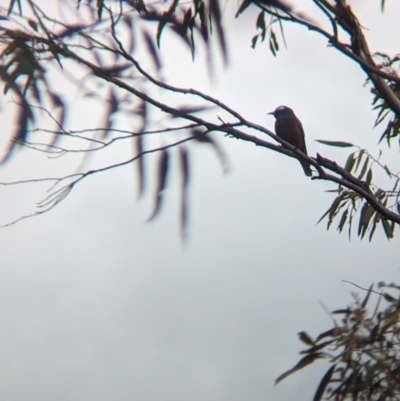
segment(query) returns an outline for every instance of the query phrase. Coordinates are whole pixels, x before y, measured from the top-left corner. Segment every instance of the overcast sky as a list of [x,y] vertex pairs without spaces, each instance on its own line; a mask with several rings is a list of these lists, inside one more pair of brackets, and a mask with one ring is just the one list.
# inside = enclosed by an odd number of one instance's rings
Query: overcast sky
[[[190,191],[190,241],[183,247],[179,235],[176,181],[173,177],[161,216],[151,223],[144,223],[151,209],[151,197],[137,202],[135,177],[132,166],[93,176],[80,183],[63,203],[49,213],[0,230],[1,263],[0,274],[0,399],[12,401],[106,401],[110,400],[173,401],[310,400],[327,366],[320,364],[292,376],[275,387],[274,379],[297,362],[302,347],[295,334],[304,329],[312,335],[332,327],[331,317],[322,309],[321,302],[330,310],[349,305],[354,288],[342,282],[347,279],[367,288],[374,281],[399,281],[398,236],[389,243],[380,231],[371,243],[342,235],[315,224],[331,203],[330,185],[307,179],[297,161],[237,140],[221,139],[232,169],[224,175],[211,149],[200,146],[194,150]],[[314,139],[347,140],[375,151],[380,129],[373,130],[374,115],[370,111],[371,96],[367,87],[363,87],[364,75],[357,66],[327,46],[322,39],[300,27],[286,26],[287,47],[274,59],[265,43],[254,50],[249,47],[256,21],[251,13],[236,21],[229,14],[230,40],[230,66],[211,82],[200,76],[186,52],[173,61],[167,59],[164,73],[171,81],[202,89],[230,105],[251,120],[273,129],[273,117],[265,114],[283,103],[293,108],[304,124],[309,154],[319,153],[343,162],[348,153],[317,144]],[[380,14],[380,1],[353,1],[373,49],[398,53],[400,4],[387,0],[387,12]],[[0,187],[0,217],[2,225],[32,209],[46,187],[33,185],[25,188]],[[0,182],[31,176],[33,172],[55,174],[45,156],[22,152],[0,170]],[[10,117],[1,113],[2,125],[10,124]],[[387,160],[397,161],[397,148]]]

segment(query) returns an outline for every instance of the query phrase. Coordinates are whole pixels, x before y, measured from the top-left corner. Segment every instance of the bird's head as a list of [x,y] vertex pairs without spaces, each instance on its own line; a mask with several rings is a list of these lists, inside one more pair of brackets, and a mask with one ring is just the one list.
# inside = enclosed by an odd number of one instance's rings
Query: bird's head
[[277,119],[288,117],[294,117],[295,115],[292,109],[286,106],[282,105],[282,106],[277,107],[273,112],[267,113],[272,115]]

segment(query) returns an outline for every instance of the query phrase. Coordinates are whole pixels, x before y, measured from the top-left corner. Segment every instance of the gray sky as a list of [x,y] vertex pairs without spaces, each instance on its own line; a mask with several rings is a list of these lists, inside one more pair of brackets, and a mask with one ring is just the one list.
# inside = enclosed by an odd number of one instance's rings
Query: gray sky
[[[224,175],[212,151],[205,146],[193,149],[190,201],[190,242],[183,248],[178,235],[176,178],[172,178],[161,217],[150,223],[144,223],[151,209],[151,197],[136,202],[136,184],[132,166],[90,177],[75,188],[70,196],[52,212],[0,230],[1,261],[0,278],[0,312],[2,327],[0,334],[0,399],[15,401],[168,400],[174,401],[309,400],[326,368],[322,363],[292,376],[275,387],[274,379],[297,362],[301,346],[295,333],[306,329],[312,336],[332,327],[332,321],[319,304],[319,300],[330,310],[348,305],[354,288],[340,281],[349,280],[366,287],[373,282],[399,280],[398,237],[389,243],[379,231],[372,243],[325,231],[325,224],[315,224],[333,199],[324,190],[334,186],[305,179],[298,161],[234,140],[221,140],[232,164],[230,173]],[[363,88],[364,75],[353,63],[326,46],[323,40],[299,27],[288,26],[285,33],[289,48],[273,58],[266,43],[253,50],[249,46],[255,19],[246,15],[232,23],[231,63],[227,71],[220,73],[212,83],[201,78],[186,54],[174,63],[169,59],[164,72],[174,83],[182,80],[230,104],[249,119],[273,128],[273,118],[265,114],[281,104],[291,105],[304,123],[309,153],[345,160],[346,153],[317,144],[314,139],[347,140],[373,149],[381,132],[373,127],[368,88]],[[373,49],[394,52],[400,28],[396,22],[400,6],[388,0],[386,14],[379,14],[379,2],[356,2]],[[46,188],[33,186],[23,188],[0,187],[0,219],[3,224],[31,209]],[[23,151],[0,171],[1,182],[45,172],[52,176],[66,166],[54,168],[43,156]],[[393,163],[397,149],[387,156]],[[1,122],[7,124],[7,116],[1,115]]]

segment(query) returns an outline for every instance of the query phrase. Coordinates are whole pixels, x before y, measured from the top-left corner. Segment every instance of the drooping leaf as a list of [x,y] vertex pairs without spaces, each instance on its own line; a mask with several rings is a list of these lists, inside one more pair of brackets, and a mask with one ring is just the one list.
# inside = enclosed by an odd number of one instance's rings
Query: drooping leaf
[[349,155],[344,168],[347,172],[351,173],[352,170],[354,166],[355,162],[355,154],[354,152]]
[[141,118],[141,123],[139,131],[139,135],[135,135],[133,138],[134,147],[134,151],[136,155],[141,155],[137,161],[138,188],[138,197],[140,198],[144,193],[146,187],[145,176],[145,168],[144,159],[145,155],[142,154],[144,150],[144,135],[141,135],[145,132],[147,124],[147,106],[143,100],[134,112]]
[[101,20],[103,8],[104,8],[104,0],[97,0],[97,15],[99,20]]
[[355,171],[357,171],[362,160],[365,153],[365,150],[363,149],[361,149],[356,159],[356,162]]
[[335,336],[337,332],[337,328],[333,328],[333,329],[328,330],[318,335],[316,342],[320,341],[322,338],[329,337],[333,337]]
[[387,239],[392,239],[394,235],[393,236],[395,225],[395,223],[394,222],[390,222],[386,219],[382,219],[381,222],[384,229]]
[[158,72],[159,71],[161,70],[161,63],[157,50],[156,46],[155,46],[152,38],[149,33],[145,30],[142,31],[142,32],[146,45],[147,49],[151,55],[155,66]]
[[204,132],[200,130],[195,129],[191,131],[191,133],[196,140],[203,143],[206,143],[212,146],[216,153],[223,169],[223,172],[226,173],[229,171],[229,164],[228,159],[223,149],[208,133],[209,132]]
[[266,29],[265,15],[264,11],[261,11],[258,16],[256,22],[256,28],[260,28],[264,33]]
[[21,145],[26,141],[28,130],[28,125],[29,121],[33,121],[33,113],[30,106],[22,95],[23,94],[17,94],[19,98],[19,102],[17,108],[17,112],[15,128],[14,132],[11,139],[7,150],[3,158],[0,162],[1,165],[6,162],[9,158],[14,150],[16,145]]
[[324,348],[328,346],[334,342],[334,340],[329,340],[322,343],[315,345],[308,349],[300,352],[300,354],[314,354]]
[[9,6],[7,16],[9,16],[11,14],[16,3],[18,4],[19,12],[19,13],[22,18],[22,7],[21,0],[11,0]]
[[368,202],[365,202],[361,210],[360,214],[358,230],[358,234],[361,238],[361,240],[364,236],[368,228],[371,219],[375,212],[376,213],[375,209],[370,206]]
[[[66,116],[66,107],[62,97],[54,93],[49,93],[53,107],[58,111],[56,122],[57,126],[56,129],[60,129],[64,131],[64,124]],[[59,135],[55,135],[49,146],[54,146],[60,136]]]
[[373,174],[372,172],[372,168],[370,168],[367,174],[366,181],[366,185],[369,187],[372,181]]
[[348,215],[349,210],[347,208],[342,214],[339,224],[337,228],[340,234],[342,232],[344,225],[346,222]]
[[162,32],[165,26],[170,19],[171,17],[174,13],[179,0],[173,0],[173,1],[169,9],[165,12],[163,14],[160,20],[157,28],[157,32],[156,39],[158,48],[160,48],[160,41]]
[[354,145],[352,143],[341,141],[319,140],[315,140],[318,142],[329,146],[338,147],[343,147],[341,148],[349,147],[353,147]]
[[369,242],[371,242],[373,236],[376,229],[377,225],[381,219],[381,215],[379,213],[375,213],[375,214],[370,230],[369,238]]
[[254,35],[251,42],[251,47],[254,49],[256,45],[257,41],[259,37],[258,33],[257,35]]
[[180,220],[181,236],[183,241],[187,240],[188,217],[188,188],[190,176],[189,164],[188,153],[186,148],[180,145],[179,150],[179,160],[181,176],[181,222]]
[[235,17],[237,18],[249,5],[253,2],[250,0],[244,0],[239,7],[238,12],[237,10]]
[[33,30],[37,32],[38,30],[38,24],[34,21],[30,19],[27,20],[29,21],[27,21],[29,25]]
[[155,199],[154,207],[153,211],[147,221],[153,220],[158,214],[160,210],[162,203],[167,180],[167,175],[169,167],[169,153],[167,149],[161,151],[158,161],[157,172],[157,185]]
[[372,283],[361,305],[362,308],[365,308],[368,302],[373,288],[373,284]]
[[290,375],[294,373],[299,370],[300,370],[307,366],[311,364],[317,359],[321,358],[323,354],[319,353],[314,353],[316,354],[311,354],[307,355],[300,360],[293,368],[287,371],[278,377],[275,381],[275,385]]
[[308,345],[313,346],[315,343],[309,335],[304,331],[298,333],[299,339],[304,343]]
[[365,161],[361,170],[360,174],[358,175],[358,179],[360,179],[361,180],[365,174],[368,167],[369,161],[368,155],[365,159]]
[[271,38],[269,41],[269,46],[270,50],[274,57],[276,57],[276,50],[274,46],[274,43]]
[[334,365],[330,367],[321,380],[319,384],[313,399],[313,401],[320,401],[322,398],[329,384],[336,367],[336,363]]
[[226,66],[228,63],[228,56],[224,30],[222,26],[222,17],[219,2],[219,0],[209,0],[209,4],[210,18],[212,18],[214,25],[216,28],[218,40],[222,55],[223,55],[224,63]]
[[113,89],[111,88],[108,96],[107,105],[104,115],[104,129],[102,135],[102,139],[106,138],[108,135],[113,123],[112,117],[118,110],[119,109],[118,100]]
[[138,186],[138,197],[140,198],[144,192],[145,185],[144,172],[144,156],[142,155],[143,151],[143,137],[142,135],[138,135],[133,138],[135,154],[140,157],[137,160],[137,164]]
[[[275,49],[276,52],[279,51],[279,44],[277,40],[275,32],[271,29],[271,34],[270,32],[271,38],[271,40]],[[264,39],[264,35],[262,39],[263,41]]]

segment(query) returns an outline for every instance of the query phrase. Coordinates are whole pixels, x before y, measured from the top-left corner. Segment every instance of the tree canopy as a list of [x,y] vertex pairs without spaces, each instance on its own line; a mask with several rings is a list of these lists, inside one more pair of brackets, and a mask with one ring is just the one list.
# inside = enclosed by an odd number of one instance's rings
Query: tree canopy
[[[337,185],[333,202],[321,219],[325,219],[329,229],[335,220],[340,233],[347,227],[350,235],[354,226],[358,236],[372,238],[379,224],[389,239],[393,237],[396,224],[400,222],[399,177],[392,168],[366,150],[346,141],[320,140],[323,144],[352,150],[344,166],[322,155],[308,156],[276,136],[274,132],[250,121],[229,106],[201,91],[173,86],[162,75],[163,36],[168,32],[178,37],[187,48],[194,60],[200,46],[207,50],[209,69],[217,57],[227,64],[229,58],[227,44],[229,34],[223,26],[224,5],[217,0],[181,2],[177,0],[164,2],[128,1],[70,1],[58,3],[58,11],[50,10],[34,1],[13,0],[3,10],[1,19],[3,64],[0,70],[5,95],[13,99],[16,122],[2,162],[8,161],[17,147],[26,146],[61,155],[74,151],[61,143],[72,138],[90,143],[86,153],[100,150],[119,140],[132,141],[136,153],[134,157],[102,168],[85,170],[55,179],[53,190],[33,215],[47,211],[59,203],[85,177],[101,171],[134,162],[137,167],[139,196],[144,193],[146,186],[144,157],[149,153],[158,153],[157,168],[159,172],[153,211],[149,219],[156,217],[161,207],[170,166],[171,148],[179,148],[175,156],[179,159],[181,180],[181,229],[184,234],[187,229],[187,194],[190,177],[187,142],[204,142],[213,147],[222,164],[226,169],[225,153],[214,137],[219,132],[232,139],[246,141],[279,153],[309,162],[314,172],[312,179],[329,181]],[[276,56],[284,40],[285,23],[295,23],[324,38],[328,44],[353,61],[363,70],[372,95],[372,106],[376,114],[376,125],[383,126],[380,139],[391,146],[399,134],[400,103],[397,95],[400,79],[396,71],[399,58],[381,52],[371,53],[362,25],[350,6],[344,1],[314,0],[313,4],[320,12],[320,20],[316,21],[286,1],[242,1],[235,14],[239,19],[251,8],[258,9],[255,35],[248,41],[255,48],[267,40],[271,52]],[[88,132],[76,132],[66,125],[66,112],[74,106],[65,100],[50,77],[50,70],[54,70],[78,89],[80,97],[94,98],[104,104],[103,126]],[[116,130],[116,122],[127,115],[136,116],[128,121],[132,129]],[[152,117],[159,113],[172,117],[169,125],[159,126]],[[384,188],[374,177],[377,171],[383,171],[389,178]],[[157,134],[163,137],[164,145],[155,147],[148,138]],[[39,132],[48,134],[47,144],[35,142]],[[44,129],[43,110],[54,124]],[[259,137],[260,133],[272,138],[271,142]]]

